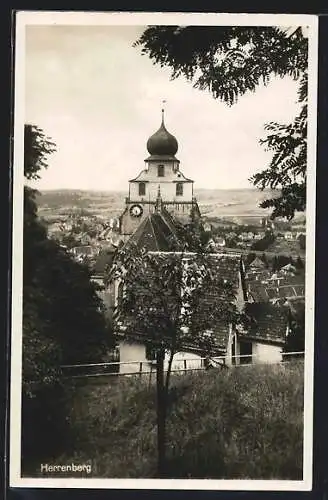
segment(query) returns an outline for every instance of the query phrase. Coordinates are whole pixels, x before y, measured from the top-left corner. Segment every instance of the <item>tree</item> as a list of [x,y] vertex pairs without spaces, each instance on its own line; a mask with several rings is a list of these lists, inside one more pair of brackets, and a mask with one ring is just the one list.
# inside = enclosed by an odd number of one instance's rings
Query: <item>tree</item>
[[278,257],[275,255],[272,260],[272,272],[274,273],[278,271],[279,271],[279,264]]
[[265,253],[262,253],[261,259],[264,263],[267,269],[269,267],[268,265],[268,261]]
[[[117,308],[115,313],[116,327],[125,338],[136,338],[149,345],[156,354],[158,472],[159,477],[165,476],[166,460],[166,423],[169,400],[170,379],[174,355],[181,350],[191,346],[196,347],[205,353],[212,352],[217,348],[214,325],[225,323],[235,323],[237,316],[233,284],[223,279],[215,270],[213,255],[205,252],[199,239],[192,247],[187,244],[184,249],[178,245],[174,251],[149,253],[134,246],[124,247],[117,255],[107,279],[108,283],[116,281],[120,283]],[[165,353],[169,355],[167,367],[165,370]],[[198,251],[190,252],[191,248]],[[224,259],[228,256],[219,256]]]
[[305,250],[306,246],[306,238],[304,234],[300,234],[298,238],[299,244],[301,250]]
[[289,306],[289,332],[284,350],[284,352],[304,352],[305,346],[305,304],[304,299],[300,301],[292,302]]
[[48,168],[47,157],[56,151],[56,145],[52,142],[50,138],[46,136],[41,128],[31,124],[26,124],[24,128],[24,175],[27,180],[37,180],[41,178],[39,172],[44,168]]
[[280,216],[292,219],[296,211],[304,211],[306,203],[307,97],[307,67],[308,45],[304,30],[300,27],[293,29],[282,29],[278,27],[216,26],[149,26],[133,45],[141,48],[142,54],[147,54],[153,61],[161,66],[170,66],[172,79],[183,76],[192,83],[195,88],[210,91],[213,97],[231,105],[235,104],[239,97],[249,92],[255,92],[260,83],[267,85],[273,77],[291,77],[299,82],[298,100],[300,105],[300,111],[291,124],[268,123],[265,127],[269,135],[260,141],[273,155],[270,165],[260,173],[256,173],[250,180],[260,189],[270,188],[276,191],[273,197],[263,201],[259,206],[273,209],[272,218]]
[[254,250],[259,251],[263,251],[267,250],[270,246],[275,241],[275,237],[273,233],[269,232],[266,232],[264,236],[261,240],[257,240],[252,244],[251,249]]
[[298,255],[295,265],[298,270],[303,270],[305,266],[304,267],[304,263],[300,256]]
[[[58,243],[48,238],[46,227],[37,216],[36,191],[26,186],[24,192],[24,243],[23,266],[23,349],[22,382],[22,455],[24,459],[44,453],[50,453],[65,440],[68,445],[69,435],[63,433],[67,430],[67,407],[70,403],[68,383],[64,383],[61,365],[99,360],[112,341],[102,310],[102,304],[90,279],[90,275],[87,268],[76,263]],[[40,128],[30,125],[25,125],[25,148],[24,167],[26,179],[38,179],[40,168],[47,166],[46,158],[54,149],[53,143],[47,139]]]

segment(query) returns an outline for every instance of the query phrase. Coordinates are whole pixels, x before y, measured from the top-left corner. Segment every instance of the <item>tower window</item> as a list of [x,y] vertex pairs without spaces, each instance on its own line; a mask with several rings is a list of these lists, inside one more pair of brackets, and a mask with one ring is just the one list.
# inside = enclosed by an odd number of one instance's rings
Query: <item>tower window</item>
[[139,185],[139,196],[144,196],[146,192],[146,186],[144,182],[140,182]]
[[176,185],[176,195],[178,196],[182,196],[183,194],[183,183],[179,182]]
[[164,177],[164,165],[158,165],[158,177]]

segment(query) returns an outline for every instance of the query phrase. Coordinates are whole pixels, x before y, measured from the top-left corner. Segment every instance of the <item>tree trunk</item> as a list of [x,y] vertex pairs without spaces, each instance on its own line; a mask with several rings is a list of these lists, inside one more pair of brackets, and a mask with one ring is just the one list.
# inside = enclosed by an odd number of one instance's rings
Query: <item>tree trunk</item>
[[156,375],[157,391],[157,438],[158,460],[158,477],[165,477],[165,467],[166,455],[165,457],[166,439],[165,431],[166,423],[166,402],[164,380],[164,359],[165,353],[164,349],[160,349],[157,353]]
[[175,352],[172,347],[171,351],[168,366],[166,377],[165,386],[165,398],[167,398],[169,389],[170,376],[172,371],[172,365]]

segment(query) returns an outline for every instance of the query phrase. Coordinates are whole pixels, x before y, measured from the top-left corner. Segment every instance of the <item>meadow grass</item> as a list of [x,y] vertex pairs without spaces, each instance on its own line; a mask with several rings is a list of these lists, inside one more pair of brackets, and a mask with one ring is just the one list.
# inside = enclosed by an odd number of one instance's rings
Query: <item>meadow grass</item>
[[[241,367],[223,371],[192,372],[188,374],[172,376],[167,426],[167,465],[169,478],[256,479],[281,479],[302,480],[303,446],[303,362],[291,362],[282,365]],[[156,393],[154,384],[149,384],[147,378],[129,377],[107,377],[102,383],[94,382],[77,388],[70,417],[72,438],[61,456],[51,458],[53,463],[87,463],[92,465],[92,473],[87,477],[114,478],[147,478],[156,477]]]

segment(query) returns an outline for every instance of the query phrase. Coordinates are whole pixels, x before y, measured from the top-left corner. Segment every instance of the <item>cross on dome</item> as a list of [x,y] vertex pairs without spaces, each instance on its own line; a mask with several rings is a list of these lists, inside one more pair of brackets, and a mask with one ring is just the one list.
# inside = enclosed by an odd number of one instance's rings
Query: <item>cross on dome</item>
[[167,101],[165,99],[163,100],[162,101],[162,111],[161,109],[162,115],[162,124],[164,124],[164,117],[165,109],[165,105]]

